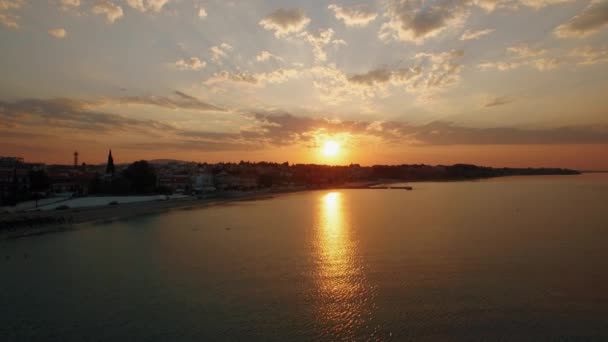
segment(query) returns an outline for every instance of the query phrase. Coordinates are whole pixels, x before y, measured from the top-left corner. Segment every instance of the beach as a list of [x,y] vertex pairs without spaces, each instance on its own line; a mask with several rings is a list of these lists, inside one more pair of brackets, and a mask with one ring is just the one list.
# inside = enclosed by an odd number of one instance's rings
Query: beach
[[0,240],[17,238],[79,228],[83,223],[108,222],[132,218],[144,215],[155,214],[176,210],[186,210],[203,207],[226,204],[235,201],[258,200],[270,198],[277,195],[304,190],[299,188],[290,190],[233,192],[222,193],[207,197],[188,196],[174,199],[126,203],[121,203],[110,205],[75,208],[67,208],[62,210],[26,211],[11,213],[0,214]]

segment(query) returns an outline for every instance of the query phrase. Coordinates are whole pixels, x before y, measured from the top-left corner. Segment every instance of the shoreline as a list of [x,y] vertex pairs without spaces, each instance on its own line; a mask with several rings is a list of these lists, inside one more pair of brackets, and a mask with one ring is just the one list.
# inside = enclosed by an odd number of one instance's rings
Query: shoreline
[[[380,181],[366,182],[357,182],[330,187],[303,187],[249,191],[240,191],[218,193],[206,198],[191,196],[184,198],[127,203],[112,205],[85,207],[62,210],[34,211],[25,211],[0,215],[0,241],[78,229],[86,224],[101,224],[130,219],[141,216],[166,213],[175,210],[184,210],[197,209],[228,204],[241,201],[252,201],[270,199],[282,195],[308,191],[354,189],[395,189],[395,191],[407,191],[413,189],[409,186],[385,186],[392,183],[419,183],[415,181],[406,181],[385,179]],[[473,181],[481,179],[468,179],[465,181]],[[443,180],[449,182],[455,180]]]
[[[0,241],[39,235],[50,233],[80,229],[85,224],[101,224],[130,219],[142,216],[166,213],[175,210],[190,210],[228,204],[236,202],[262,200],[275,198],[276,196],[305,191],[318,190],[322,189],[298,189],[276,191],[229,193],[207,198],[190,197],[179,199],[152,201],[69,209],[64,210],[30,211],[8,214],[4,217],[0,216],[0,223],[18,223],[14,227],[2,228],[0,232]],[[30,223],[18,224],[28,219]]]

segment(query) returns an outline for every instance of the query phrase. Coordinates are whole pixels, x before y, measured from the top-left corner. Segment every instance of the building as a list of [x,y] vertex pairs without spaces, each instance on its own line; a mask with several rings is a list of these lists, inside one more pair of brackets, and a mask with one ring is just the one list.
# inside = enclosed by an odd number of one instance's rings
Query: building
[[29,195],[30,183],[29,173],[31,168],[30,165],[26,164],[22,158],[14,157],[0,157],[0,205],[8,205],[15,204]]
[[214,180],[213,174],[209,172],[201,173],[192,176],[192,187],[195,192],[198,193],[212,192],[216,190]]
[[190,175],[181,175],[165,174],[158,176],[158,185],[159,187],[168,189],[175,193],[188,193],[192,191],[192,183]]
[[77,169],[70,166],[60,165],[47,166],[47,171],[50,182],[50,189],[52,193],[59,194],[87,195],[90,183],[95,178],[95,171],[88,171],[84,169]]

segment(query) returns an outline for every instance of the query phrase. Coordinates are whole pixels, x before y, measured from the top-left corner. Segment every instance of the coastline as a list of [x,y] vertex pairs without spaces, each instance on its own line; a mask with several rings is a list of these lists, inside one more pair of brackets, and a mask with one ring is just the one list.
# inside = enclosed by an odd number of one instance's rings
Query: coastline
[[[0,241],[64,231],[75,230],[79,229],[86,224],[107,223],[122,220],[126,220],[141,216],[166,213],[175,210],[186,210],[203,208],[243,201],[254,201],[274,198],[281,195],[307,191],[351,189],[395,189],[395,191],[403,191],[412,190],[411,186],[400,186],[394,187],[387,184],[406,183],[399,180],[384,179],[380,181],[347,183],[340,186],[324,187],[301,187],[259,190],[255,191],[234,191],[217,193],[212,196],[203,198],[195,196],[165,200],[160,200],[76,208],[62,210],[26,211],[4,214],[0,214]],[[468,179],[465,181],[472,181],[480,179]],[[408,183],[419,183],[416,181],[409,181]],[[443,180],[447,182],[456,180]]]
[[[236,192],[227,193],[212,197],[199,198],[195,196],[179,199],[163,200],[131,203],[60,210],[38,211],[30,211],[7,214],[0,217],[0,241],[64,231],[79,229],[85,224],[106,223],[130,219],[141,216],[166,213],[175,210],[188,210],[228,204],[234,202],[270,199],[280,195],[320,189],[307,189],[296,188],[276,191]],[[15,225],[12,227],[2,227],[4,223]]]

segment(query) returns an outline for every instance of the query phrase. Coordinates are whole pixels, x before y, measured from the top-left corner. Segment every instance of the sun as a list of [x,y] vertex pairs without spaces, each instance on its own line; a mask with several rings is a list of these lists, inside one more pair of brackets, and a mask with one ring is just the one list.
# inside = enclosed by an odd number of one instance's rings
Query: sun
[[322,148],[322,150],[323,154],[329,157],[331,157],[335,156],[339,153],[340,149],[340,144],[334,141],[328,141],[326,142],[325,142]]

